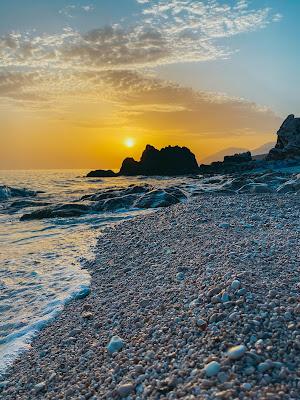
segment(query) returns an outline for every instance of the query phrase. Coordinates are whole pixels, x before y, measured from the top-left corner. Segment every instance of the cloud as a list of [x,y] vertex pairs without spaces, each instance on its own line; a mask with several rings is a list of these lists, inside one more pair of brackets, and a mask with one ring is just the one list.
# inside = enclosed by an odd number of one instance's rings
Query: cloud
[[174,83],[157,79],[153,77],[146,77],[131,71],[108,71],[105,78],[105,82],[109,83],[115,100],[119,102],[120,113],[126,120],[127,125],[141,129],[174,134],[176,132],[180,135],[194,135],[206,137],[224,137],[228,135],[242,135],[256,133],[264,133],[272,131],[278,126],[280,119],[270,110],[240,98],[234,98],[218,93],[196,91],[190,88],[183,87]]
[[[269,24],[279,19],[278,14],[274,14],[269,8],[251,9],[245,0],[235,1],[233,5],[215,0],[198,1],[184,0],[145,1],[139,0],[141,7],[141,12],[134,27],[116,24],[111,26],[98,28],[86,33],[81,33],[67,28],[61,34],[40,36],[28,33],[14,33],[0,38],[0,66],[21,67],[42,67],[46,65],[51,68],[94,69],[103,70],[107,69],[142,68],[172,63],[194,61],[205,61],[229,57],[234,50],[223,45],[224,39],[232,36],[264,28]],[[60,12],[73,17],[72,11],[78,10],[78,5],[69,5]],[[80,6],[81,10],[88,12],[92,9],[92,5]]]
[[[253,132],[268,132],[278,126],[279,120],[271,111],[241,99],[231,98],[223,94],[197,91],[173,83],[158,79],[148,71],[155,66],[166,64],[191,61],[204,61],[227,57],[235,50],[224,47],[224,40],[229,37],[263,28],[280,17],[268,8],[251,9],[245,0],[235,1],[234,4],[212,0],[203,1],[181,0],[136,0],[140,5],[142,11],[135,26],[115,25],[97,28],[84,34],[67,27],[61,33],[38,35],[34,32],[12,32],[0,38],[0,97],[22,104],[29,103],[34,108],[41,103],[61,116],[67,104],[81,101],[87,104],[100,101],[111,102],[115,111],[111,123],[115,125],[119,121],[133,128],[161,132],[176,132],[189,135],[217,136],[249,134]],[[68,11],[78,10],[78,6],[69,5]],[[87,4],[82,10],[87,13],[92,9]],[[79,121],[84,126],[90,126],[90,121]],[[68,111],[65,118],[72,118],[72,114]]]
[[59,14],[63,15],[68,18],[74,18],[78,15],[83,11],[87,13],[91,12],[94,10],[94,6],[91,4],[83,5],[70,4],[63,8],[58,11],[60,13]]

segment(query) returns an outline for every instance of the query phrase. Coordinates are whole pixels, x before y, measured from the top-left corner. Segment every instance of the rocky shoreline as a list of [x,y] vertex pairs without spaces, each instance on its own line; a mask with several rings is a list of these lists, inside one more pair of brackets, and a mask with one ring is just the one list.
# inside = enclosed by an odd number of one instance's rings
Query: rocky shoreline
[[99,239],[95,261],[87,266],[92,275],[91,293],[86,297],[68,304],[62,314],[34,340],[31,350],[17,360],[0,386],[0,397],[7,399],[180,399],[300,399],[300,328],[299,277],[300,211],[298,194],[261,194],[221,195],[215,194],[195,196],[188,204],[179,204],[107,229]]

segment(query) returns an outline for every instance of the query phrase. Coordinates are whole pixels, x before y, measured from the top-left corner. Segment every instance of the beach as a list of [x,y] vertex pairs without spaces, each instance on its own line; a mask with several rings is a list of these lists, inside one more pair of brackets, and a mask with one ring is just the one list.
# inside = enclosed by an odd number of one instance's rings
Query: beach
[[[299,275],[300,211],[298,194],[269,194],[208,194],[195,196],[187,204],[179,204],[105,228],[98,239],[95,258],[86,265],[91,275],[91,288],[88,296],[69,302],[61,314],[34,339],[31,349],[19,357],[0,384],[0,397],[4,399],[100,399],[300,399],[300,305],[299,300],[300,280]],[[113,336],[117,347],[108,346]]]

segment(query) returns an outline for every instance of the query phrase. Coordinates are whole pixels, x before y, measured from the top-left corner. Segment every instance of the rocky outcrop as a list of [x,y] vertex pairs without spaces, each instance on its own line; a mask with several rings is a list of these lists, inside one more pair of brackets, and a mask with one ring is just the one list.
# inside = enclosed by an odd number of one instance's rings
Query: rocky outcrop
[[232,164],[248,162],[252,161],[252,158],[251,153],[249,150],[248,152],[240,153],[224,157],[224,163],[228,164]]
[[246,152],[244,153],[236,154],[229,156],[225,156],[223,162],[214,162],[210,165],[200,165],[199,169],[200,173],[206,174],[207,173],[211,174],[228,173],[233,173],[246,171],[250,170],[255,167],[255,163],[254,163],[250,152]]
[[116,177],[117,175],[116,173],[111,170],[96,170],[89,172],[87,175],[87,177]]
[[268,161],[275,160],[298,159],[300,160],[300,118],[297,118],[293,115],[289,115],[284,122],[277,133],[278,138],[275,147],[271,149],[266,159]]
[[78,217],[88,212],[89,212],[89,206],[82,204],[65,204],[61,205],[58,205],[50,207],[40,209],[32,212],[28,214],[24,214],[20,219],[21,221],[32,220],[36,220],[51,218],[67,218]]
[[150,145],[147,145],[143,153],[140,161],[138,162],[131,158],[124,159],[119,175],[131,176],[140,175],[144,175],[148,176],[155,175],[166,176],[183,175],[198,172],[198,165],[195,156],[188,148],[176,146],[174,147],[169,146],[159,150]]

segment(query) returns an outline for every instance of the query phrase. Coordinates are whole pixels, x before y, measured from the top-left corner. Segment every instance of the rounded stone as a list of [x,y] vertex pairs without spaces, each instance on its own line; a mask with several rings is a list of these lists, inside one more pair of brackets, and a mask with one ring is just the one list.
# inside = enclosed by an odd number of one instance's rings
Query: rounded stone
[[108,352],[111,354],[117,352],[123,348],[125,343],[124,343],[123,339],[122,339],[118,336],[113,336],[110,341],[107,347]]
[[237,360],[243,357],[247,350],[246,346],[242,345],[238,345],[230,348],[227,353],[228,358],[232,360]]
[[231,289],[234,290],[238,290],[240,288],[241,284],[239,280],[235,280],[233,281],[232,281],[231,285]]
[[220,372],[221,367],[220,363],[216,361],[213,361],[206,365],[205,364],[204,370],[207,377],[212,377],[216,375]]

